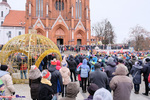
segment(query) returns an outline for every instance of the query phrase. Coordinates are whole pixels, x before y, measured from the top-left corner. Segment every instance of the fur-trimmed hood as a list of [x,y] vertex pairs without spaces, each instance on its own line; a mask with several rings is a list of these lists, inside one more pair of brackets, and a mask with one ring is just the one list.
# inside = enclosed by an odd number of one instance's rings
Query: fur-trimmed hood
[[41,73],[39,69],[31,69],[29,72],[29,79],[36,79],[40,77],[41,77]]
[[116,71],[112,74],[117,75],[121,75],[126,76],[128,74],[126,70],[126,66],[124,64],[120,64],[118,65],[117,66]]

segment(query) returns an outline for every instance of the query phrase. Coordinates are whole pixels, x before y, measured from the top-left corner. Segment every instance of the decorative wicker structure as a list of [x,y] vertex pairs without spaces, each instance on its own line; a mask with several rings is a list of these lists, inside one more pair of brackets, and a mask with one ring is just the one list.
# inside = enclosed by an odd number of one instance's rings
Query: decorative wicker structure
[[20,53],[25,55],[27,57],[27,61],[28,69],[29,71],[30,65],[32,65],[33,59],[35,60],[35,64],[38,68],[40,64],[44,57],[52,53],[56,54],[57,59],[61,61],[62,60],[61,55],[58,48],[57,47],[51,40],[41,35],[39,35],[34,33],[32,34],[26,34],[15,37],[9,41],[4,46],[1,51],[1,64],[6,64],[8,65],[10,61],[15,64],[14,59],[17,54],[15,53]]

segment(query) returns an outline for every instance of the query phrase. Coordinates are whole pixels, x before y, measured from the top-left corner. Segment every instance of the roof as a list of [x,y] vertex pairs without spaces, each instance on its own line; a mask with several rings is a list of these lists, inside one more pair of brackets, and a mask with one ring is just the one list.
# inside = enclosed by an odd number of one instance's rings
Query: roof
[[3,1],[1,2],[0,3],[2,5],[4,5],[9,7],[10,8],[11,8],[9,4],[7,2]]
[[2,26],[25,26],[25,11],[24,11],[10,10],[9,14],[5,17],[4,24],[3,22]]

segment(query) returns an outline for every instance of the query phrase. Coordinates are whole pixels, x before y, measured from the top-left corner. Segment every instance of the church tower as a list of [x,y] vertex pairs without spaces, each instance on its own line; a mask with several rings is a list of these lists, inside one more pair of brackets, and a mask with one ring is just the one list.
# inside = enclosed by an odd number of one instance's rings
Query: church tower
[[32,29],[36,29],[38,34],[44,35],[45,36],[51,39],[55,44],[62,45],[89,45],[90,43],[91,34],[90,15],[89,0],[27,0],[26,5],[26,34],[28,34],[30,32],[27,30]]

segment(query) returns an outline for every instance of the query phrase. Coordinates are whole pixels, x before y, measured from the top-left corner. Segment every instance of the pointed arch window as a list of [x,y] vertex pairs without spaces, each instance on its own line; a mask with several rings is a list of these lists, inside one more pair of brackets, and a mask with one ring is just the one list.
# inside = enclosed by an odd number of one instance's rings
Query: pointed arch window
[[81,0],[76,0],[76,18],[82,18],[82,4]]
[[57,10],[61,11],[64,10],[64,2],[61,0],[57,0],[55,4],[56,11]]
[[43,17],[43,0],[36,0],[36,17]]

